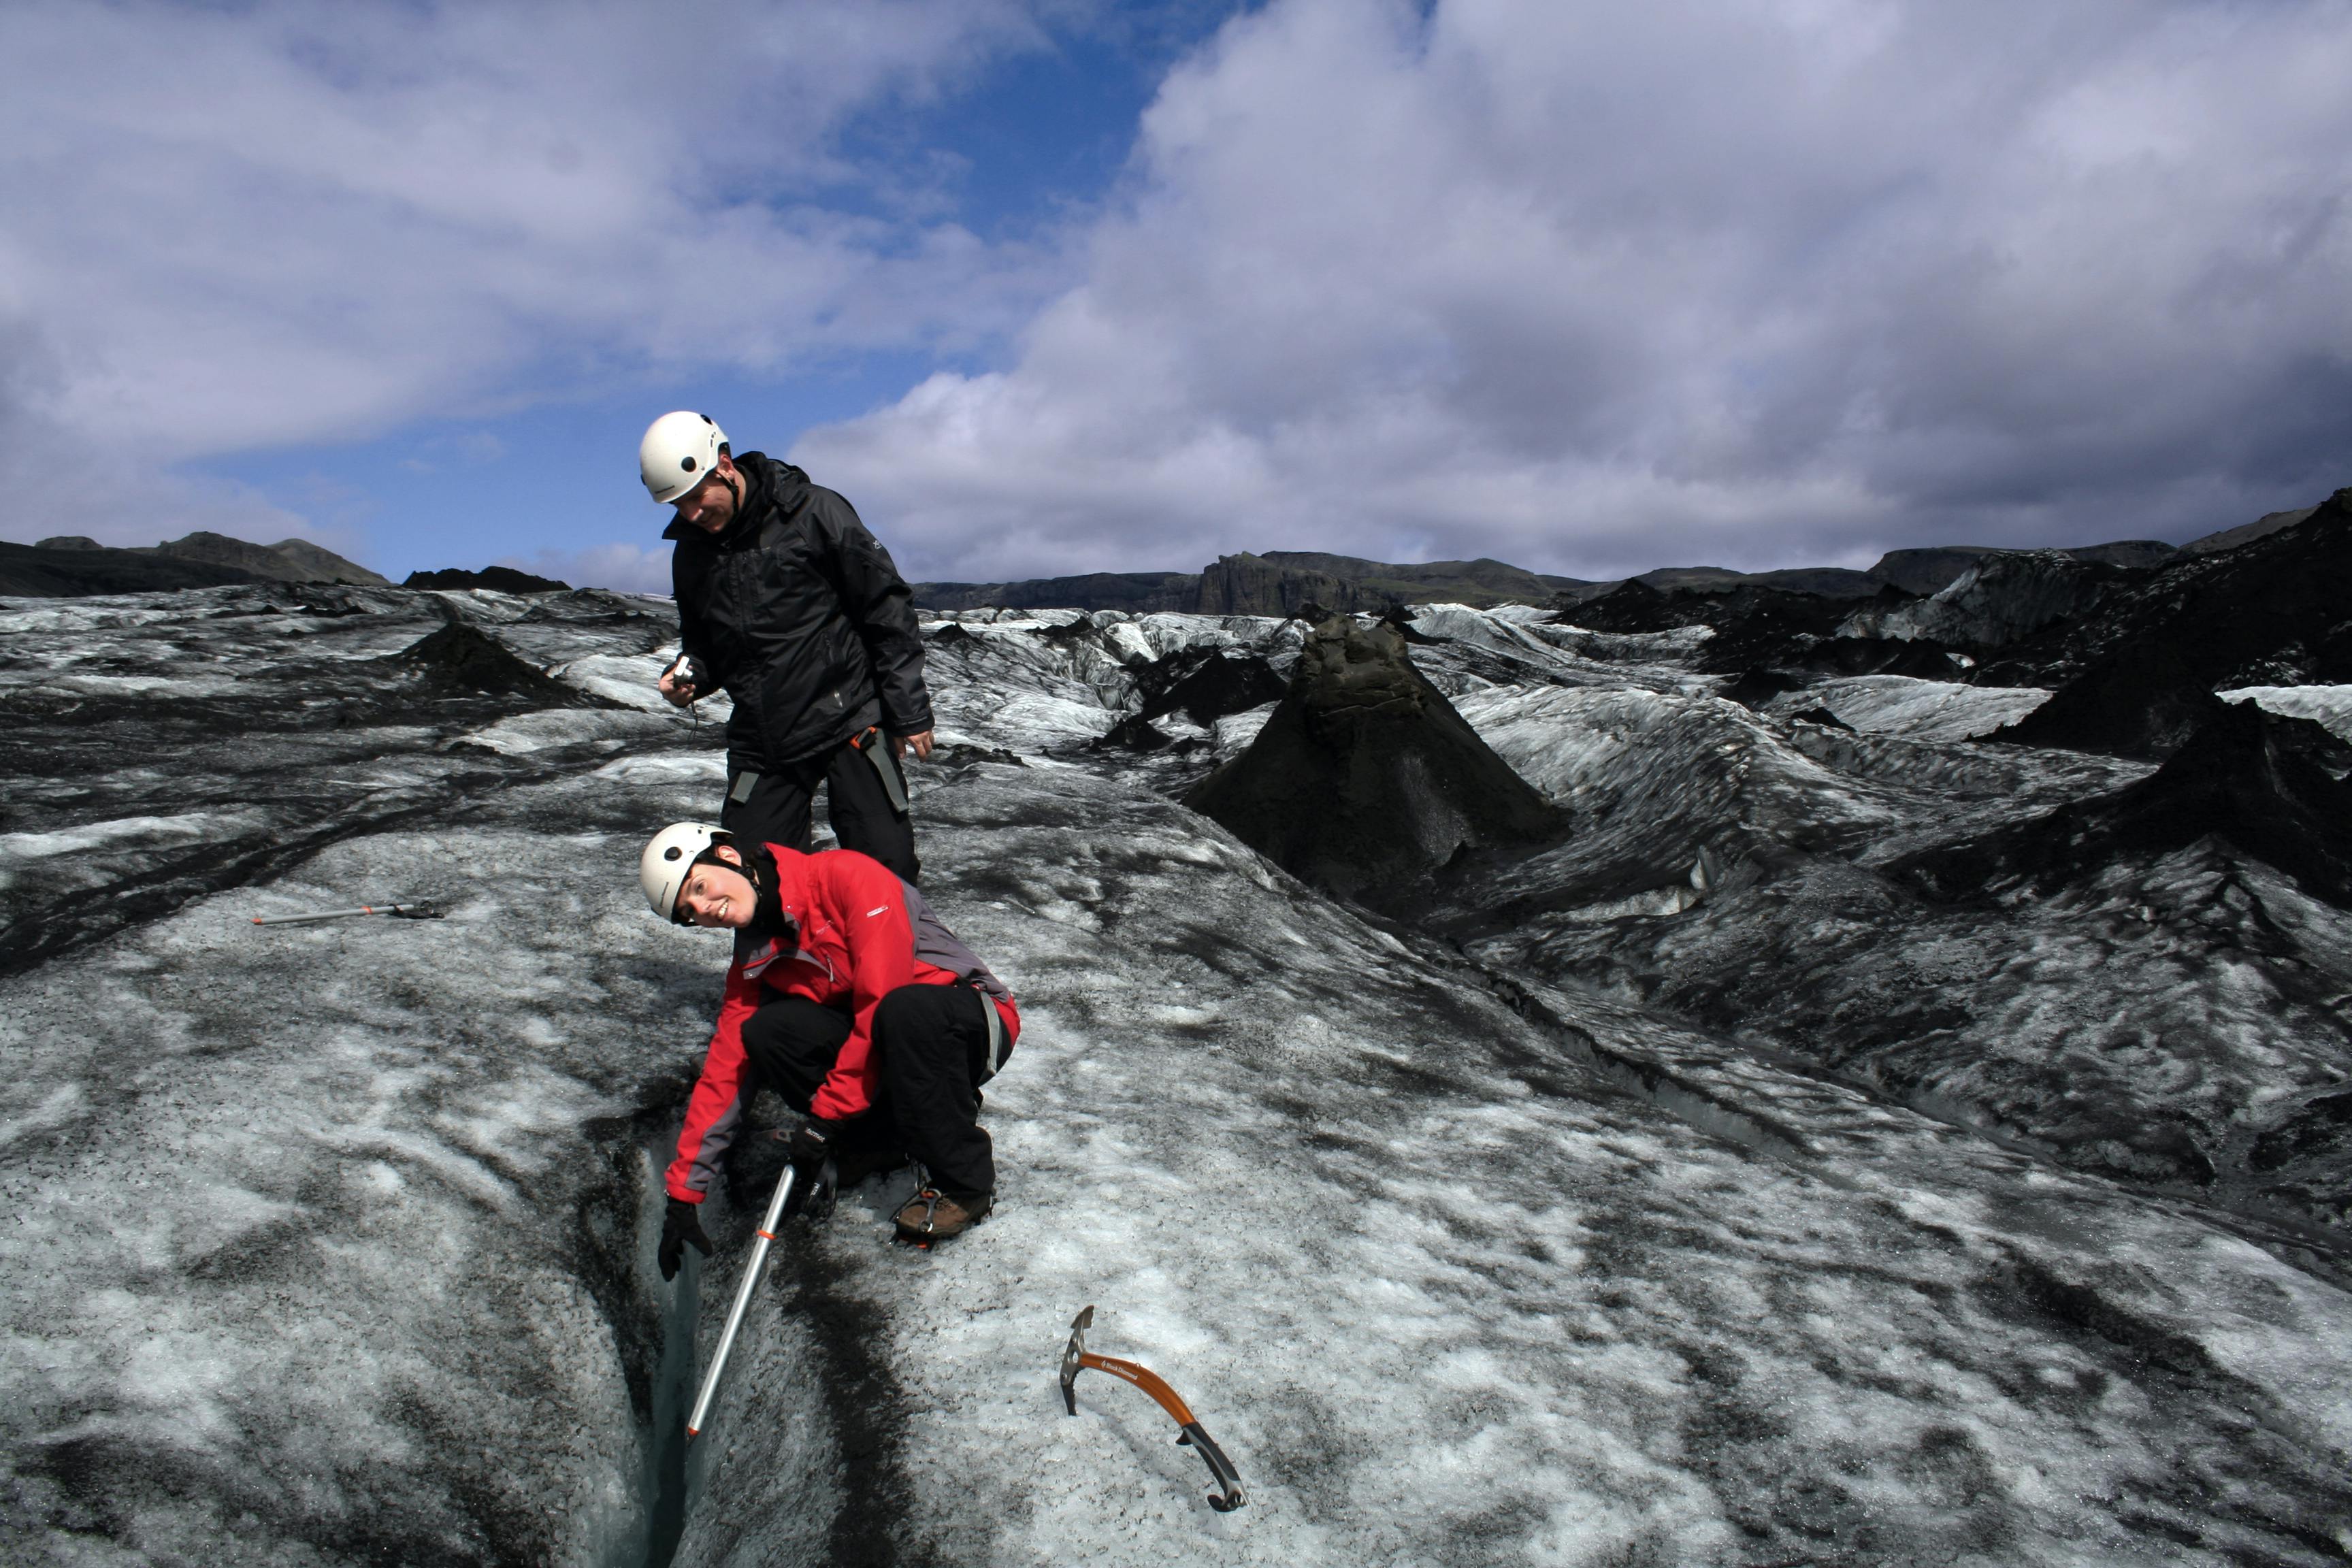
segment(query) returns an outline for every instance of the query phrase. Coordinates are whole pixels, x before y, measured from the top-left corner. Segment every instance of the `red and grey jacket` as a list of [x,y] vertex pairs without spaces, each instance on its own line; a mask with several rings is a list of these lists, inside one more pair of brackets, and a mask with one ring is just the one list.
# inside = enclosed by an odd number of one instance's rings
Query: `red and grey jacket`
[[777,874],[779,903],[799,938],[795,952],[772,938],[740,933],[718,1018],[667,1182],[668,1195],[688,1203],[702,1202],[740,1122],[744,1100],[742,1025],[761,1005],[779,995],[797,995],[851,1013],[852,1029],[810,1106],[814,1116],[845,1121],[865,1113],[873,1104],[872,1022],[876,1006],[889,993],[906,984],[971,984],[981,990],[1003,1030],[1003,1047],[992,1055],[999,1062],[1020,1029],[1013,995],[945,925],[913,888],[866,855],[842,849],[809,855],[770,844]]

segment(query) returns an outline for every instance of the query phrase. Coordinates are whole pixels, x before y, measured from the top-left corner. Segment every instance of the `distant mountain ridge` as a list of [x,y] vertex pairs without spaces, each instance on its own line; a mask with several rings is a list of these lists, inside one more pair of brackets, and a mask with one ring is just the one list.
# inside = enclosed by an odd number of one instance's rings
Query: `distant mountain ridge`
[[307,541],[290,538],[269,547],[201,530],[153,547],[113,548],[83,536],[55,536],[32,546],[0,542],[0,595],[28,597],[72,597],[205,587],[257,582],[328,583],[388,587],[388,579]]
[[[1745,588],[1775,590],[1831,599],[1869,600],[1889,587],[1920,598],[1940,592],[1988,557],[2035,552],[2014,547],[1955,545],[1889,551],[1867,572],[1834,567],[1799,567],[1749,574],[1712,566],[1661,567],[1627,579],[1600,582],[1541,574],[1489,558],[1404,564],[1314,552],[1269,551],[1223,555],[1199,573],[1108,573],[987,584],[926,582],[912,584],[916,605],[936,611],[1054,608],[1289,616],[1310,605],[1326,610],[1378,612],[1394,605],[1445,601],[1483,608],[1511,603],[1569,609],[1634,583],[1665,595],[1731,593]],[[2175,559],[2235,548],[2302,521],[2313,509],[2280,512],[2177,546],[2155,540],[2117,541],[2057,551],[2083,563],[2147,572]]]
[[[1328,610],[1377,612],[1396,605],[1445,601],[1487,609],[1507,603],[1570,609],[1635,583],[1666,595],[1724,594],[1759,588],[1834,600],[1867,600],[1890,588],[1922,598],[1938,593],[1989,556],[2029,553],[2013,547],[1960,545],[1888,551],[1867,573],[1835,567],[1798,567],[1753,574],[1710,566],[1661,567],[1624,579],[1599,582],[1538,573],[1491,558],[1401,564],[1305,550],[1223,555],[1200,572],[1100,573],[988,584],[926,582],[911,584],[916,605],[933,610],[1065,608],[1288,616],[1309,605]],[[85,536],[54,536],[31,546],[0,542],[0,596],[61,597],[174,590],[265,581],[394,586],[387,578],[306,540],[292,537],[268,546],[200,530],[152,547],[108,548]],[[2129,540],[2065,549],[2056,552],[2101,565],[2143,572],[2176,560],[2237,549],[2303,521],[2315,508],[2283,510],[2175,546],[2158,541]],[[509,592],[548,591],[563,585],[501,566],[478,572],[415,573],[400,586],[434,588],[495,587]]]

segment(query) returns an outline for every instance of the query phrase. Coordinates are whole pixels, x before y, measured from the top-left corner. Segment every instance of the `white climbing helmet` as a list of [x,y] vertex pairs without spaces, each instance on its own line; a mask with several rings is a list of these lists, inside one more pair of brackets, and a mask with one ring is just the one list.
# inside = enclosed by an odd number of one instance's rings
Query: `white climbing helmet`
[[714,842],[730,837],[724,830],[703,823],[679,822],[664,828],[648,843],[640,858],[641,885],[653,912],[666,921],[675,921],[677,897],[690,868]]
[[708,416],[690,411],[675,411],[660,416],[649,426],[640,444],[641,478],[656,503],[672,504],[701,482],[717,465],[719,458],[729,450],[725,434]]

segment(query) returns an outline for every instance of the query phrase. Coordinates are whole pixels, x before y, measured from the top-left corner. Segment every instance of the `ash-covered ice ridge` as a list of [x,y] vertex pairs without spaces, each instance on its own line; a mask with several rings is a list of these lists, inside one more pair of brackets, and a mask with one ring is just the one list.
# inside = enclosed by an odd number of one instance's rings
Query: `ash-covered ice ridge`
[[[1735,701],[1721,627],[1588,628],[1532,610],[1423,606],[1391,630],[1422,678],[1568,829],[1403,915],[1377,914],[1300,879],[1181,800],[1246,755],[1300,675],[1312,625],[1239,616],[971,611],[925,618],[942,750],[914,774],[926,895],[1024,998],[1022,1043],[986,1098],[1004,1184],[987,1224],[929,1254],[888,1247],[892,1177],[848,1194],[827,1227],[791,1226],[709,1436],[680,1458],[681,1299],[652,1269],[660,1158],[706,1037],[725,950],[646,917],[633,876],[644,833],[717,805],[719,731],[650,695],[677,627],[663,600],[272,585],[0,608],[5,804],[0,1269],[0,1557],[57,1563],[2323,1563],[2352,1555],[2352,1311],[2340,1240],[2352,1158],[2347,910],[2228,807],[2201,833],[2177,800],[2253,789],[2281,744],[2319,792],[2332,753],[2300,732],[2176,789],[2163,761],[1991,739],[2050,690],[1783,660],[1780,689]],[[1089,1377],[1066,1416],[1055,1369],[1070,1318],[1093,1303],[1092,1345],[1168,1376],[1242,1468],[1249,1507],[1213,1513],[1201,1465],[1134,1389]],[[744,1138],[697,1283],[707,1346],[777,1156]],[[1962,886],[1919,870],[2074,815],[2105,828],[2069,865]],[[446,919],[254,928],[251,915],[438,896]],[[2276,722],[2321,729],[2309,697],[2254,697]]]

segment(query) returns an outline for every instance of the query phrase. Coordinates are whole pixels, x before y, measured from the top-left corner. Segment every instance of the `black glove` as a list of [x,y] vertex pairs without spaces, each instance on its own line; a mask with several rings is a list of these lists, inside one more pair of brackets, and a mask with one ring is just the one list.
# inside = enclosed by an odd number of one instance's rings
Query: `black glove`
[[667,1199],[662,1237],[657,1252],[657,1260],[664,1281],[673,1280],[682,1264],[684,1246],[690,1243],[707,1258],[713,1253],[712,1245],[699,1226],[698,1207],[672,1197]]
[[813,1222],[828,1218],[834,1206],[837,1184],[836,1141],[841,1131],[840,1124],[819,1119],[808,1119],[795,1130],[788,1144],[789,1158],[800,1174],[801,1194],[793,1206]]

